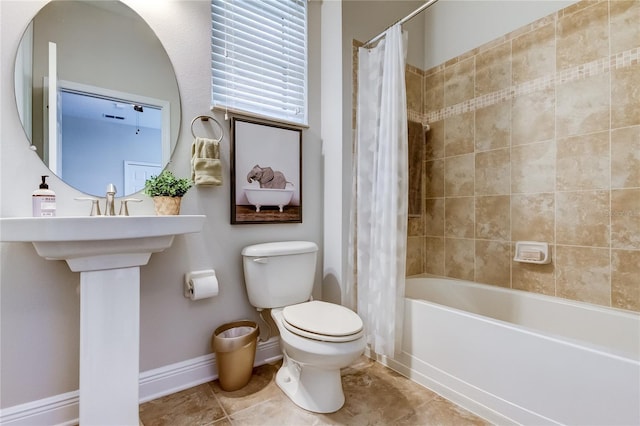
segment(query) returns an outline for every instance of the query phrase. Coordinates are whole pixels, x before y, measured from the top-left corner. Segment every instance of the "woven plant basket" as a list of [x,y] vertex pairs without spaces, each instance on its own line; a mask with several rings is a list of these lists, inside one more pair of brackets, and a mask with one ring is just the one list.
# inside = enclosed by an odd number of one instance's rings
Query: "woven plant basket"
[[180,211],[181,197],[155,196],[153,198],[155,210],[157,215],[179,215]]

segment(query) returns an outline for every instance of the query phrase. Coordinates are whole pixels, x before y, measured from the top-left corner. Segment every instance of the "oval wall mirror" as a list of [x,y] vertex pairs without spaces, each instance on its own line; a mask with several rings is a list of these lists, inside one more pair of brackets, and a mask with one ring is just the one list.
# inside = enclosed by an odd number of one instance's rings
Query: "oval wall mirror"
[[146,177],[157,174],[167,165],[176,143],[180,124],[180,97],[176,77],[168,55],[153,31],[137,13],[119,1],[52,0],[39,11],[25,31],[18,49],[15,66],[15,84],[16,102],[21,122],[31,145],[49,169],[66,183],[87,194],[103,197],[108,183],[116,184],[119,196],[129,195],[143,188]]

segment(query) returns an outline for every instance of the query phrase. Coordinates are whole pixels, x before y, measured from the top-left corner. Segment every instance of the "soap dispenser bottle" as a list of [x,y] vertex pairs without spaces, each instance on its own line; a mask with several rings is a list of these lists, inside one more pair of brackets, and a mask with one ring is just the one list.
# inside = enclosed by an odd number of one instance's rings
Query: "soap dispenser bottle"
[[38,189],[33,192],[32,197],[32,201],[33,217],[52,217],[56,215],[56,200],[55,192],[51,190],[46,182],[47,175],[41,176],[42,181]]

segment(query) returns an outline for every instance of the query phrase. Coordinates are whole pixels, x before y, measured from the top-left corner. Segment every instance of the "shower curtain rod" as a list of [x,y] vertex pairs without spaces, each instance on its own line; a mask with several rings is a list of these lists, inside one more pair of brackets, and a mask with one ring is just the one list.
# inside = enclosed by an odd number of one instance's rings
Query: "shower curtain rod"
[[439,0],[429,0],[405,17],[397,21],[393,24],[389,26],[382,32],[365,43],[364,43],[363,47],[366,47],[382,38],[387,30],[393,26],[397,24],[402,24],[408,21],[424,10],[431,6]]

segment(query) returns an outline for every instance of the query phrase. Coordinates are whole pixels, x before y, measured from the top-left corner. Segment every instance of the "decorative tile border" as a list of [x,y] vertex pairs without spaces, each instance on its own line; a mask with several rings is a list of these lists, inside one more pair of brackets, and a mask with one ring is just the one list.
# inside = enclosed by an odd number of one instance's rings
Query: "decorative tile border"
[[426,124],[452,117],[512,99],[516,97],[529,94],[562,84],[585,79],[594,76],[601,75],[616,69],[620,69],[640,64],[640,46],[623,52],[559,71],[553,74],[536,79],[465,101],[458,104],[423,114],[411,112],[412,119]]

